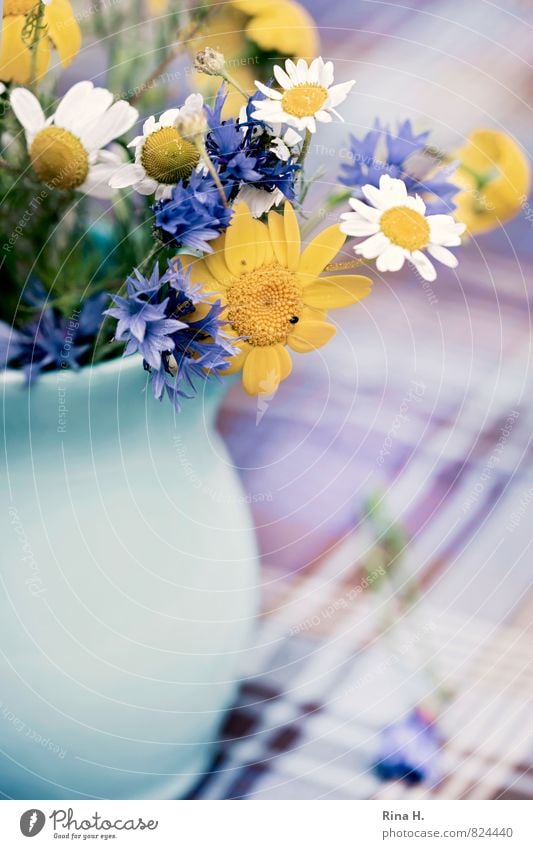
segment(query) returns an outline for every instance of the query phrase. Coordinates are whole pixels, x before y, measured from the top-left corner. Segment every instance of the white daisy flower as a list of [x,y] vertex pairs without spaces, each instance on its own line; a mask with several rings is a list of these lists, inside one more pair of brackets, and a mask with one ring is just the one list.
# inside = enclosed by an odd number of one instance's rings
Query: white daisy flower
[[425,280],[434,281],[437,275],[433,264],[423,251],[427,251],[434,259],[452,268],[457,266],[457,259],[448,247],[460,246],[465,225],[457,222],[448,214],[426,215],[426,207],[421,197],[408,195],[404,181],[384,175],[380,177],[379,189],[369,184],[362,187],[362,191],[369,203],[352,198],[349,202],[354,211],[342,214],[341,231],[351,236],[369,237],[355,247],[355,253],[367,259],[376,259],[377,269],[382,272],[400,270],[407,258]]
[[285,123],[299,130],[308,130],[313,133],[316,131],[316,121],[328,123],[332,121],[332,113],[342,120],[341,116],[335,111],[335,107],[345,100],[355,81],[333,85],[334,75],[334,67],[331,61],[325,63],[320,56],[309,64],[300,58],[296,64],[289,58],[285,63],[285,70],[279,65],[274,66],[273,73],[283,92],[269,87],[256,80],[255,85],[266,96],[266,100],[254,100],[253,105],[257,108],[252,117],[270,124],[275,123]]
[[102,149],[132,127],[138,117],[138,111],[124,100],[113,103],[113,94],[106,89],[95,87],[91,81],[82,81],[71,87],[61,100],[54,114],[47,119],[38,100],[27,88],[16,88],[11,92],[10,99],[11,107],[24,130],[29,155],[33,169],[41,181],[54,188],[69,190],[74,189],[98,198],[109,198],[113,193],[109,186],[109,178],[121,164],[120,156]]
[[200,161],[200,155],[194,143],[183,138],[178,131],[176,124],[182,110],[187,117],[196,110],[198,95],[190,95],[181,110],[177,108],[164,111],[157,122],[153,115],[144,122],[142,133],[131,141],[128,146],[135,149],[135,162],[125,165],[114,174],[110,182],[112,188],[122,188],[131,187],[143,195],[155,194],[155,199],[160,200],[169,198],[175,185],[182,179],[189,177]]

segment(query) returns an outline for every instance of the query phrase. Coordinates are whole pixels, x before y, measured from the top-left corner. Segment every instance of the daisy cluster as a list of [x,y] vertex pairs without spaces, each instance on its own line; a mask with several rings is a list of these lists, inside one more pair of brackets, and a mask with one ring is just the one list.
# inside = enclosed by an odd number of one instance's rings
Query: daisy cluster
[[[251,394],[271,394],[292,370],[292,353],[308,353],[325,345],[336,333],[328,312],[360,301],[371,291],[371,278],[351,271],[364,263],[382,273],[398,271],[407,260],[426,281],[436,279],[434,260],[453,268],[458,263],[450,248],[459,246],[464,226],[450,215],[455,187],[450,181],[451,168],[426,162],[426,171],[414,159],[427,154],[428,132],[416,133],[408,120],[394,133],[378,124],[360,141],[352,137],[352,162],[343,166],[342,181],[353,189],[349,211],[303,246],[298,216],[309,185],[303,173],[312,138],[322,125],[341,119],[338,109],[352,91],[354,80],[336,83],[333,63],[319,57],[309,63],[302,59],[274,66],[270,84],[255,80],[255,89],[237,114],[228,109],[228,93],[235,84],[220,53],[207,48],[196,58],[197,71],[222,78],[214,103],[208,106],[200,93],[190,94],[181,105],[144,119],[139,132],[128,135],[140,116],[131,104],[86,81],[73,85],[48,117],[35,94],[24,88],[14,88],[9,95],[13,112],[23,129],[30,169],[38,180],[58,192],[81,194],[128,204],[133,216],[136,209],[148,210],[151,246],[126,279],[124,291],[109,291],[106,322],[116,322],[114,338],[126,355],[139,354],[157,399],[167,395],[178,410],[182,399],[193,395],[199,380],[241,371],[244,389]],[[58,315],[43,306],[39,320],[12,338],[8,362],[50,368],[57,366],[58,337],[65,332]],[[85,357],[89,348],[83,331],[70,365]],[[333,262],[349,238],[354,238],[350,261]],[[24,335],[38,340],[30,357]],[[308,230],[320,223],[310,218]]]

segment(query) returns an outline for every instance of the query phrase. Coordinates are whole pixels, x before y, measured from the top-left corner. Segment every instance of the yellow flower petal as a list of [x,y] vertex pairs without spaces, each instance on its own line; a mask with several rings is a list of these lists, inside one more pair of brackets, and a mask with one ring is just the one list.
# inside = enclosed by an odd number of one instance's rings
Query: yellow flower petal
[[244,13],[252,16],[246,28],[246,35],[265,51],[274,50],[282,55],[312,59],[318,54],[319,44],[316,26],[311,16],[303,6],[291,0],[232,0],[232,5]]
[[336,332],[335,326],[326,322],[314,320],[301,321],[296,325],[294,331],[287,337],[287,344],[295,351],[301,353],[306,353],[321,347],[331,340]]
[[267,245],[269,242],[268,230],[266,226],[259,221],[255,219],[255,239],[257,255],[256,257],[258,269],[263,265],[267,264],[265,260]]
[[281,266],[287,267],[287,250],[285,234],[284,221],[283,216],[271,210],[268,215],[268,227],[274,255]]
[[211,301],[216,299],[216,293],[224,291],[223,285],[211,275],[205,259],[193,259],[188,265],[183,264],[184,271],[190,266],[190,278],[193,283],[197,284],[201,284],[203,289],[207,292],[214,292],[215,296],[210,298]]
[[346,237],[340,230],[339,225],[332,225],[321,232],[314,238],[301,255],[298,271],[302,277],[302,282],[310,282],[310,278],[316,278],[335,257],[344,244]]
[[301,241],[299,224],[294,210],[291,204],[286,202],[284,206],[284,231],[286,240],[287,258],[287,267],[291,270],[295,271],[298,267],[300,257]]
[[211,275],[218,281],[220,285],[225,286],[232,277],[225,260],[225,234],[223,234],[211,243],[213,250],[212,254],[206,254],[204,258],[208,269]]
[[243,373],[243,386],[247,393],[253,395],[263,394],[269,395],[275,392],[281,380],[285,379],[290,373],[292,366],[289,354],[281,344],[263,347],[255,346],[250,350],[244,364]]
[[[31,53],[22,39],[22,31],[25,21],[25,16],[8,16],[3,19],[0,43],[0,79],[6,82],[10,81],[20,84],[28,84],[31,80]],[[41,78],[47,71],[50,61],[50,42],[48,38],[41,38],[37,50],[37,65],[36,70],[37,78]]]
[[239,353],[228,359],[230,366],[224,370],[223,375],[231,375],[241,370],[251,349],[249,343],[245,341],[241,341],[234,346],[239,349]]
[[82,40],[81,30],[75,17],[69,0],[53,0],[50,4],[45,6],[44,18],[48,28],[48,34],[58,52],[61,63],[66,68],[80,50]]
[[327,310],[337,308],[345,307],[363,299],[371,292],[372,280],[368,277],[356,275],[340,275],[331,277],[323,277],[305,286],[303,294],[304,302],[310,306]]
[[246,204],[241,202],[236,206],[230,225],[225,234],[225,244],[224,253],[225,261],[231,274],[238,276],[246,272],[253,271],[257,266],[256,232],[255,222]]

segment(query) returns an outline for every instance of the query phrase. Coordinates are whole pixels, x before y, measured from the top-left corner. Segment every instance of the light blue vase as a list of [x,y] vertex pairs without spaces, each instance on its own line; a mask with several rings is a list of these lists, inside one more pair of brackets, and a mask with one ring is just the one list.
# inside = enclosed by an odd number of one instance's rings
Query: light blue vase
[[140,361],[135,357],[73,371],[49,372],[27,390],[18,372],[5,373],[2,396],[5,430],[2,435],[1,536],[2,611],[0,618],[0,792],[19,799],[134,798],[174,799],[188,793],[210,764],[224,712],[234,696],[256,610],[257,561],[247,502],[213,422],[221,390],[213,380],[206,384],[205,394],[185,404],[177,417],[168,402],[157,403],[146,387]]

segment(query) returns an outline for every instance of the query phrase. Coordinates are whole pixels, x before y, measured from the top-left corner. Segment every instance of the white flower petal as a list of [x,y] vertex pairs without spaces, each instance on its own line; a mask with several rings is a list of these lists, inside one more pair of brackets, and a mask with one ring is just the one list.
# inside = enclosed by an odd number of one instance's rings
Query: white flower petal
[[180,113],[180,109],[175,108],[164,111],[160,117],[159,122],[162,127],[168,127],[173,126],[176,120]]
[[292,59],[287,59],[285,63],[285,69],[290,78],[294,85],[298,85],[299,81],[297,68],[295,64]]
[[84,183],[79,187],[78,191],[99,199],[110,199],[116,190],[108,184],[117,167],[104,163],[92,166]]
[[390,245],[389,239],[380,231],[355,247],[355,253],[362,256],[367,259],[375,259],[384,250]]
[[404,205],[408,197],[406,186],[403,180],[392,178],[387,174],[385,174],[380,177],[379,185],[382,196],[386,199],[387,207],[399,205]]
[[465,225],[455,221],[451,215],[441,214],[436,215],[431,215],[427,217],[430,233],[430,242],[450,246],[458,246],[461,242],[460,235],[465,231]]
[[156,120],[154,115],[150,116],[144,121],[142,131],[142,136],[138,136],[129,144],[133,145],[137,139],[139,140],[155,131],[156,127]]
[[315,84],[319,84],[321,69],[319,57],[313,59],[308,68],[306,80],[307,82]]
[[281,191],[277,189],[272,192],[249,185],[244,185],[235,199],[235,203],[243,202],[246,203],[253,217],[258,218],[275,206],[284,201],[285,197]]
[[345,83],[341,83],[331,87],[328,91],[328,105],[335,107],[344,101],[350,92],[356,80],[352,80]]
[[297,77],[299,83],[304,83],[307,81],[308,67],[307,62],[303,58],[299,58],[296,65]]
[[[72,128],[76,126],[76,122],[84,113],[84,107],[93,92],[94,86],[91,81],[85,80],[77,83],[68,90],[59,103],[54,115],[54,123],[58,126],[62,127],[73,132]],[[111,94],[111,102],[113,98]]]
[[119,167],[112,176],[110,180],[110,186],[113,188],[118,189],[136,185],[145,178],[146,174],[145,170],[141,165],[130,163]]
[[145,177],[145,179],[135,186],[136,191],[144,196],[149,196],[155,193],[158,186],[157,182],[154,178]]
[[396,245],[391,244],[377,257],[376,266],[379,271],[384,272],[390,271],[391,272],[397,271],[401,269],[405,261],[406,255],[404,250],[400,247]]
[[409,196],[404,200],[404,205],[416,211],[423,216],[425,216],[426,210],[426,206],[424,202],[421,197],[417,194],[416,196]]
[[430,244],[427,249],[430,255],[443,264],[451,268],[457,268],[458,263],[457,257],[445,247],[438,245]]
[[292,86],[292,82],[290,78],[286,72],[279,65],[275,65],[273,69],[273,74],[280,86],[284,89],[290,89]]
[[11,92],[10,99],[10,103],[17,119],[25,131],[27,138],[33,136],[45,127],[45,116],[41,106],[37,99],[28,89],[22,88],[16,88]]
[[157,201],[167,199],[171,197],[172,193],[172,189],[174,188],[175,184],[158,184],[155,193],[155,200]]
[[388,204],[386,194],[371,184],[367,184],[362,187],[362,192],[370,203],[379,210],[383,210],[388,208]]
[[434,266],[428,258],[420,251],[416,251],[408,255],[408,259],[415,267],[423,279],[427,280],[429,282],[436,280],[437,274]]
[[104,114],[97,123],[85,128],[81,136],[81,140],[87,150],[91,151],[105,146],[111,141],[119,137],[129,129],[134,124],[138,117],[138,111],[124,100],[115,102]]
[[334,67],[333,62],[329,61],[324,64],[322,59],[322,64],[320,76],[320,82],[324,87],[328,88],[333,85],[334,77]]
[[[281,100],[283,96],[282,94],[274,89],[268,87],[261,82],[256,80],[255,84],[258,90],[268,98],[275,100]],[[253,104],[257,106],[264,103],[264,101],[253,101]]]
[[362,237],[370,236],[379,231],[379,226],[378,222],[371,222],[365,219],[363,219],[356,213],[344,213],[340,216],[343,220],[340,226],[341,231],[351,236]]
[[302,137],[294,130],[292,128],[288,128],[284,134],[283,140],[288,147],[292,147],[298,144],[302,141]]
[[376,222],[380,216],[380,212],[375,207],[367,205],[360,200],[353,197],[349,199],[349,203],[353,210],[365,219],[369,221]]

